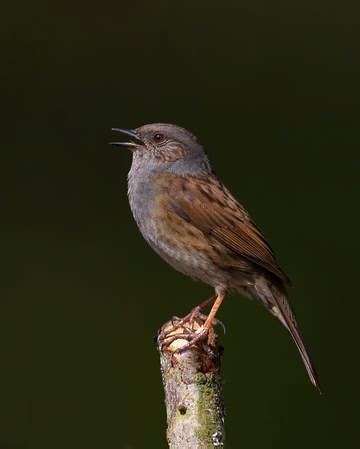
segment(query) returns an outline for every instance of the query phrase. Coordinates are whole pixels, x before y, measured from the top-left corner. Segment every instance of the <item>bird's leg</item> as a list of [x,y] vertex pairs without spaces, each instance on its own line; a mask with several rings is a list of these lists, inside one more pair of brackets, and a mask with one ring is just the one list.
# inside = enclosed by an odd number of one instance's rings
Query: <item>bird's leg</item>
[[[191,312],[183,318],[173,317],[171,321],[171,327],[162,328],[158,333],[157,341],[161,343],[162,350],[168,347],[175,341],[181,339],[187,340],[191,343],[186,345],[185,349],[189,347],[192,344],[207,336],[211,328],[212,324],[220,324],[225,332],[225,325],[219,320],[215,320],[215,315],[224,297],[224,294],[221,294],[212,296],[191,310]],[[202,312],[207,306],[212,306],[209,316],[204,315]],[[220,302],[218,297],[222,298]],[[197,326],[193,326],[196,322]],[[194,327],[198,329],[195,331]]]
[[177,349],[174,353],[180,353],[185,351],[192,345],[198,342],[207,338],[210,330],[212,326],[216,314],[225,296],[225,292],[220,292],[217,296],[212,306],[210,313],[207,318],[204,324],[193,334],[191,339],[189,339],[189,335],[186,336],[186,339],[189,340],[187,344]]
[[174,319],[178,320],[173,323],[173,327],[172,331],[184,326],[184,324],[189,324],[191,329],[194,322],[200,320],[204,317],[203,316],[201,312],[209,306],[213,305],[217,297],[218,296],[214,295],[209,298],[191,310],[189,314],[184,317],[180,319],[177,319],[177,317],[174,317],[172,321],[176,321]]
[[[214,318],[212,324],[216,326],[219,325],[220,325],[222,329],[224,334],[226,333],[226,328],[224,323],[218,319],[216,318]],[[198,322],[201,326],[206,320],[207,318],[207,315],[200,313],[199,316]]]
[[[158,331],[158,336],[157,338],[158,342],[162,341],[161,348],[165,348],[171,345],[175,340],[179,338],[174,332],[177,330],[182,328],[183,330],[182,335],[186,332],[187,336],[189,335],[193,335],[194,331],[194,321],[201,327],[208,317],[204,317],[201,312],[207,307],[214,304],[217,296],[215,294],[209,298],[191,310],[191,312],[183,318],[173,317],[171,321],[172,326],[169,328],[163,328]],[[186,323],[189,326],[185,326]]]

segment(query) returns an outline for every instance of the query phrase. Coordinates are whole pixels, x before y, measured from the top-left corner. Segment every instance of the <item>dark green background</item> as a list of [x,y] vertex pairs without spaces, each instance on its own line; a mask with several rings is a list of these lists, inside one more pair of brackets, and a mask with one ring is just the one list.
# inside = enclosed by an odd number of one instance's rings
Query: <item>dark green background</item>
[[16,3],[3,18],[2,85],[1,206],[3,288],[0,316],[0,449],[165,448],[165,417],[158,359],[152,339],[158,326],[174,314],[182,315],[210,294],[210,289],[178,274],[157,257],[143,241],[131,217],[126,196],[126,178],[131,156],[109,147],[112,126],[135,127],[148,122],[173,122],[192,130],[203,142],[220,177],[250,211],[276,250],[280,263],[295,283],[290,295],[318,370],[324,393],[321,397],[310,384],[295,347],[284,329],[258,304],[236,296],[229,297],[219,313],[228,330],[221,340],[225,347],[223,369],[227,414],[227,448],[358,448],[359,314],[358,280],[359,228],[359,93],[360,51],[359,9],[348,2],[311,0],[273,1],[155,1],[72,3]]

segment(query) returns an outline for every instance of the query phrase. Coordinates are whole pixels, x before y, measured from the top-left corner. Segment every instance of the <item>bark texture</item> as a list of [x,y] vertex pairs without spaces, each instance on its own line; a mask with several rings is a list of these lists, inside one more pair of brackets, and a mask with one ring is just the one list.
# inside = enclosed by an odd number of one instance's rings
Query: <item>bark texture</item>
[[[182,353],[173,353],[188,342],[179,336],[187,331],[183,327],[175,330],[172,322],[168,322],[161,328],[158,340],[162,377],[165,393],[165,400],[167,415],[167,438],[170,449],[198,449],[223,448],[225,435],[224,430],[224,410],[222,394],[222,381],[220,375],[220,361],[222,349],[216,342],[218,337],[212,330],[208,342],[199,342]],[[162,343],[166,342],[179,335],[168,347],[162,347]],[[195,330],[201,326],[195,324]],[[162,337],[165,333],[166,339]]]

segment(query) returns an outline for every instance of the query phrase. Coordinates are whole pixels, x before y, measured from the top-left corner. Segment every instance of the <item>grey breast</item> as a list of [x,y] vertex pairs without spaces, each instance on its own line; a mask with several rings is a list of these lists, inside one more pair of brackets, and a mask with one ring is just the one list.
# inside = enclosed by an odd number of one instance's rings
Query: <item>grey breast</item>
[[218,266],[211,263],[204,253],[200,252],[193,252],[186,250],[182,244],[171,238],[164,238],[163,225],[159,220],[154,220],[151,211],[155,201],[155,195],[159,193],[151,178],[155,172],[145,170],[133,164],[128,176],[128,194],[130,206],[134,217],[140,231],[145,239],[155,252],[174,268],[178,271],[195,279],[214,286],[227,284],[228,275],[220,271]]

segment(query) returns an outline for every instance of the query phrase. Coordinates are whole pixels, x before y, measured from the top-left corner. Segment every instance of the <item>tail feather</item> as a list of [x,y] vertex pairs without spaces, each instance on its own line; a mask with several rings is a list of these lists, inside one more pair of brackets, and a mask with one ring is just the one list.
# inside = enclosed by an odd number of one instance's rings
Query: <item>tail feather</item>
[[318,390],[321,394],[318,378],[312,362],[306,348],[294,314],[289,304],[285,290],[273,284],[267,284],[265,289],[261,288],[259,289],[257,284],[256,286],[256,290],[260,298],[264,304],[274,316],[276,316],[288,330],[297,347],[306,369],[311,382]]

